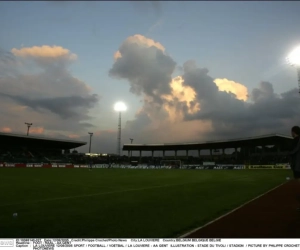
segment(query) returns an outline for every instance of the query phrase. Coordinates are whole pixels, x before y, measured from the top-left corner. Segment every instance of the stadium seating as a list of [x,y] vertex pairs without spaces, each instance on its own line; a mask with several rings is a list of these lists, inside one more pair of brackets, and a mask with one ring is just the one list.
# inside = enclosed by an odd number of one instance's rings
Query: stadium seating
[[53,162],[58,163],[67,163],[71,161],[68,157],[61,155],[46,154],[35,151],[25,150],[27,149],[18,150],[10,149],[9,151],[3,150],[0,151],[0,162],[4,162],[23,163],[49,163]]
[[[110,155],[91,157],[84,154],[79,154],[75,152],[65,155],[59,153],[49,152],[42,152],[35,150],[22,149],[16,150],[12,149],[8,150],[0,149],[0,162],[15,163],[61,163],[84,164],[113,164],[111,163],[120,164],[128,164],[132,161],[137,161],[141,164],[150,165],[160,165],[160,162],[165,158],[161,157],[156,157],[146,156],[141,158],[139,157],[129,157],[125,156],[119,157],[114,155]],[[194,165],[192,164],[201,164],[206,161],[210,161],[219,164],[234,164],[241,165],[245,164],[260,165],[267,165],[279,163],[288,163],[289,159],[286,153],[280,153],[252,154],[246,157],[241,154],[233,155],[224,155],[226,156],[216,155],[212,156],[208,155],[202,155],[199,157],[190,156],[188,157],[184,156],[178,157],[168,155],[167,160],[181,159],[182,164]]]

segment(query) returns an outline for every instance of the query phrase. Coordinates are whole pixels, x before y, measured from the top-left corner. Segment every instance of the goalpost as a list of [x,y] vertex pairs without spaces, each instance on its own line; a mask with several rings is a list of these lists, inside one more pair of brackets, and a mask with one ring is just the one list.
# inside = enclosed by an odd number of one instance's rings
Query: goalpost
[[177,168],[181,168],[182,165],[181,160],[161,160],[160,162],[160,166],[163,167],[170,167],[175,169]]

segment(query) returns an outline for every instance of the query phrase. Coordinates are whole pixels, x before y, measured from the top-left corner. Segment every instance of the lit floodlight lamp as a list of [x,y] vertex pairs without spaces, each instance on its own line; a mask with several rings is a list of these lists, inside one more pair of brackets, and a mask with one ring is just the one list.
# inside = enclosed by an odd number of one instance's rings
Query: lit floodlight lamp
[[297,69],[298,78],[298,82],[299,94],[300,92],[300,46],[296,47],[288,56],[287,59],[288,63]]
[[288,55],[287,60],[289,64],[295,67],[300,67],[300,46],[297,47]]
[[118,112],[126,111],[127,109],[126,105],[122,102],[117,102],[114,106],[114,110]]

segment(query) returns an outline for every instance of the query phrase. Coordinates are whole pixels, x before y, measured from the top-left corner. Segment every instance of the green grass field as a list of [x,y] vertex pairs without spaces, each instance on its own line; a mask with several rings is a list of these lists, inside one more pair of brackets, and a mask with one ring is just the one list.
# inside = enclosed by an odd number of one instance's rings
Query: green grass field
[[[19,238],[117,238],[175,237],[204,224],[285,181],[286,177],[290,175],[289,170],[147,170],[113,169],[95,169],[91,172],[87,169],[28,169],[0,168],[0,238],[8,237]],[[18,213],[17,219],[13,217],[13,213]]]

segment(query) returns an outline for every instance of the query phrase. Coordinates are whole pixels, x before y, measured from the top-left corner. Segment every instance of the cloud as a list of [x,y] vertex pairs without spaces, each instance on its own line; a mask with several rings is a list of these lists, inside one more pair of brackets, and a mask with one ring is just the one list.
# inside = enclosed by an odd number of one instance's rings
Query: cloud
[[44,67],[55,66],[61,67],[65,67],[66,64],[69,64],[77,60],[77,55],[64,48],[60,46],[55,46],[42,45],[44,46],[23,47],[20,49],[13,48],[11,51],[16,57],[19,57],[33,60],[37,63]]
[[182,75],[172,77],[176,68],[176,63],[168,53],[163,45],[156,41],[141,35],[133,35],[124,41],[115,55],[115,61],[110,71],[110,76],[127,80],[130,86],[130,92],[143,97],[142,107],[137,112],[134,120],[127,121],[123,134],[129,138],[134,138],[136,143],[155,143],[201,141],[219,139],[227,139],[239,137],[259,135],[269,133],[287,133],[292,125],[297,124],[300,113],[300,106],[297,90],[291,90],[286,93],[280,94],[274,93],[272,84],[267,82],[261,82],[258,87],[251,91],[244,85],[232,79],[214,77],[209,74],[209,70],[204,67],[199,67],[195,61],[191,60],[186,61],[182,66],[177,66],[182,69]]
[[3,66],[7,64],[10,65],[15,63],[16,61],[14,56],[13,53],[6,51],[0,48],[0,60],[1,66]]
[[43,134],[44,132],[44,128],[42,127],[33,127],[31,128],[30,129],[30,134]]
[[[126,51],[130,45],[135,44],[142,48],[149,48],[154,47],[157,49],[163,51],[161,52],[165,52],[165,48],[158,42],[155,41],[151,39],[149,39],[144,36],[137,34],[136,35],[128,37],[123,43],[120,48],[121,50]],[[119,49],[114,55],[114,59],[117,60],[117,59],[123,57]]]
[[12,129],[8,127],[3,127],[2,129],[1,127],[1,132],[10,133],[12,132]]
[[184,85],[184,81],[182,77],[178,75],[178,77],[173,78],[170,84],[171,90],[172,90],[170,94],[168,95],[164,95],[162,96],[165,101],[164,107],[166,111],[167,111],[169,115],[169,119],[172,121],[180,120],[184,118],[184,111],[185,111],[190,114],[192,114],[200,110],[201,109],[200,104],[201,103],[196,102],[196,93],[194,89],[192,87]]
[[272,84],[268,82],[261,82],[259,88],[255,88],[252,92],[251,98],[252,96],[252,101],[257,102],[263,101],[267,99],[272,99],[276,97],[275,93],[274,92]]
[[118,51],[115,55],[116,60],[113,66],[109,71],[109,75],[116,78],[129,80],[131,87],[131,92],[137,95],[144,93],[153,99],[151,101],[157,104],[162,104],[161,95],[164,94],[170,94],[171,90],[169,84],[172,79],[172,73],[174,72],[176,64],[170,56],[166,54],[163,46],[159,43],[140,35],[134,35],[126,39],[120,47]]
[[[251,96],[252,98],[251,102],[245,102],[243,98],[238,98],[236,94],[241,89],[239,85],[231,85],[231,87],[235,86],[236,90],[231,93],[225,92],[216,87],[213,79],[208,74],[208,70],[197,68],[184,72],[185,85],[194,86],[197,93],[197,98],[201,105],[201,110],[195,114],[186,116],[186,120],[207,120],[212,122],[213,132],[204,136],[217,139],[224,138],[230,138],[244,136],[251,136],[269,133],[286,133],[296,120],[292,117],[296,117],[300,114],[299,110],[300,106],[297,101],[296,91],[291,91],[286,94],[278,95],[275,94],[271,83],[262,82],[258,88],[253,89]],[[245,90],[243,96],[245,97],[246,93]],[[293,102],[293,106],[289,105]]]
[[[209,74],[209,70],[204,67],[199,67],[195,61],[189,60],[182,65],[177,65],[173,58],[166,52],[166,48],[159,42],[141,35],[135,35],[127,38],[120,46],[117,52],[113,55],[115,60],[109,72],[110,76],[119,79],[123,79],[128,82],[130,91],[137,96],[142,97],[142,106],[136,112],[135,119],[127,121],[122,132],[123,143],[129,143],[129,138],[134,138],[135,143],[178,143],[225,139],[271,133],[286,133],[292,125],[297,124],[300,111],[297,91],[293,90],[280,94],[276,94],[271,83],[261,82],[256,88],[251,91],[244,85],[232,79],[214,77]],[[79,116],[81,126],[88,128],[93,125],[86,121],[87,117],[81,116],[76,106],[72,107],[67,105],[68,99],[58,93],[54,93],[48,90],[52,97],[42,101],[38,98],[29,97],[18,104],[20,109],[26,107],[38,113],[40,108],[49,110],[52,115],[57,113],[63,121],[66,114],[69,120]],[[117,130],[94,130],[92,148],[94,152],[116,152]],[[77,101],[87,110],[96,103],[97,97],[91,98],[90,89],[82,82],[63,71],[59,74],[59,78],[69,81],[72,91],[76,85],[75,92],[79,92],[85,97]],[[51,133],[58,136],[86,141],[90,140],[87,134],[83,136],[75,131],[65,134],[61,132]],[[61,97],[61,104],[56,107],[48,106],[56,97]],[[60,131],[61,127],[51,123],[52,131]],[[179,66],[182,72],[177,77],[173,76]],[[57,112],[52,112],[60,106],[66,106]],[[89,146],[85,146],[82,150],[87,150]],[[69,90],[66,86],[64,93]],[[30,76],[27,81],[32,82]]]
[[214,81],[219,89],[220,91],[224,91],[226,92],[235,94],[237,99],[245,101],[247,101],[247,100],[249,96],[247,87],[241,84],[234,81],[229,80],[225,78],[223,79],[215,79]]
[[32,133],[41,134],[74,134],[83,131],[89,127],[95,126],[91,122],[92,117],[89,114],[89,110],[97,105],[99,101],[99,95],[93,93],[89,85],[72,75],[70,71],[73,62],[77,60],[78,56],[67,49],[59,46],[52,46],[45,45],[21,48],[13,48],[10,52],[0,51],[0,64],[3,63],[6,68],[0,67],[0,113],[2,118],[0,126],[10,128],[12,132],[24,131],[24,121],[29,121],[33,123],[31,129]]
[[70,51],[62,47],[58,46],[50,46],[44,45],[44,46],[37,47],[39,46],[28,47],[24,47],[20,49],[13,48],[11,51],[15,56],[25,57],[40,58],[53,58],[57,59],[62,57],[67,58],[70,60],[75,60],[77,59],[77,55],[70,53]]
[[[130,92],[142,100],[141,105],[136,111],[135,118],[125,122],[122,134],[122,143],[130,143],[129,138],[133,138],[135,143],[177,143],[218,140],[272,133],[287,133],[293,125],[297,125],[299,121],[300,109],[300,103],[297,89],[293,89],[281,94],[275,93],[271,82],[261,82],[252,91],[235,79],[219,78],[210,74],[209,70],[204,66],[200,66],[193,60],[188,60],[182,65],[178,65],[162,44],[150,38],[138,34],[129,37],[122,42],[113,56],[115,60],[109,71],[109,75],[114,78],[126,81]],[[98,105],[100,96],[93,92],[88,84],[72,75],[70,71],[72,65],[79,57],[64,47],[46,45],[39,47],[16,48],[8,52],[0,50],[0,64],[6,67],[0,67],[0,110],[1,120],[0,125],[1,131],[25,133],[26,129],[24,122],[33,122],[30,132],[63,139],[73,139],[89,142],[88,132],[94,132],[92,143],[92,152],[116,153],[117,139],[117,129],[107,130],[102,130],[95,125],[89,113],[90,109]],[[88,151],[87,145],[78,151]]]
[[17,72],[18,72],[20,66],[22,66],[22,62],[17,60],[13,53],[4,50],[0,48],[0,77],[3,77],[12,76]]
[[74,117],[80,117],[89,118],[85,114],[81,114],[77,108],[86,108],[88,109],[93,107],[98,101],[97,95],[92,95],[87,97],[75,96],[62,97],[37,99],[30,99],[23,96],[16,96],[0,93],[0,96],[10,98],[21,105],[32,108],[32,109],[42,113],[46,110],[50,111],[55,114],[59,115],[62,119],[66,119]]
[[72,139],[76,139],[80,138],[80,135],[75,134],[71,134],[67,136]]

